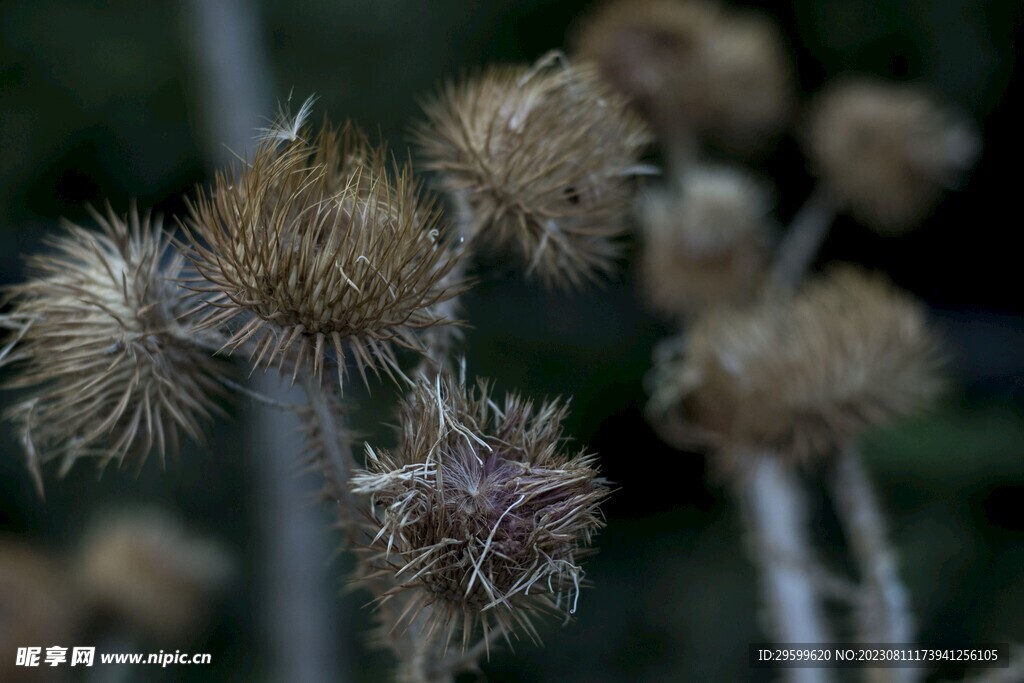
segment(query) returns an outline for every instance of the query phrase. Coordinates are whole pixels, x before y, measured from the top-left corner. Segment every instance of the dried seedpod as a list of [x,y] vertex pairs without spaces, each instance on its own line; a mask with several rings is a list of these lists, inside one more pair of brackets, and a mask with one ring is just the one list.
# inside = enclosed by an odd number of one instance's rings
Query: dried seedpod
[[131,457],[140,463],[153,449],[161,456],[176,451],[181,431],[199,440],[202,422],[217,410],[215,397],[222,392],[218,366],[204,342],[179,319],[187,311],[186,294],[175,281],[183,266],[183,259],[172,248],[158,221],[140,217],[134,209],[123,219],[109,209],[106,217],[93,213],[102,230],[98,233],[68,224],[63,235],[51,240],[52,252],[31,257],[27,264],[36,274],[25,283],[10,287],[6,293],[13,306],[3,319],[4,326],[13,329],[13,339],[0,354],[0,365],[13,365],[17,371],[7,386],[28,389],[27,396],[8,411],[7,416],[19,422],[29,463],[40,487],[38,463],[62,457],[65,471],[80,457],[97,457],[101,464]]
[[207,618],[210,599],[224,587],[232,571],[232,562],[226,550],[215,542],[192,535],[179,522],[156,510],[143,509],[110,514],[95,521],[82,540],[76,563],[77,588],[92,611],[114,620],[113,627],[164,640],[180,641]]
[[668,357],[654,372],[654,387],[648,409],[652,421],[670,432],[695,434],[723,451],[770,450],[793,462],[828,454],[870,429],[919,410],[941,390],[939,347],[919,304],[881,277],[844,267],[808,284],[800,293],[773,292],[755,306],[710,311],[694,323],[678,353]]
[[825,187],[861,221],[880,233],[899,233],[915,227],[925,217],[945,188],[954,187],[964,172],[973,164],[980,147],[980,140],[973,124],[961,116],[943,107],[930,96],[913,86],[869,80],[850,80],[831,87],[819,97],[810,114],[807,152]]
[[372,496],[375,557],[364,572],[368,581],[389,578],[395,587],[380,597],[381,602],[404,601],[390,629],[402,629],[419,619],[426,619],[425,632],[441,639],[442,645],[460,635],[464,649],[479,629],[486,639],[498,630],[507,637],[519,628],[536,639],[532,618],[542,612],[573,614],[584,574],[579,562],[602,523],[599,506],[609,493],[596,468],[595,457],[581,452],[567,452],[561,424],[568,407],[557,400],[537,405],[511,394],[500,404],[483,381],[474,389],[445,374],[430,382],[422,379],[402,405],[400,441],[394,451],[368,449],[367,466],[352,479],[354,493]]
[[428,167],[437,172],[441,188],[452,198],[460,215],[460,229],[472,248],[513,251],[528,265],[528,271],[550,285],[578,287],[611,271],[622,247],[615,240],[626,232],[632,191],[630,177],[646,170],[637,162],[649,136],[645,125],[626,108],[624,99],[601,82],[592,66],[566,64],[563,59],[550,59],[531,66],[492,67],[465,81],[447,84],[439,95],[425,106],[427,120],[417,128],[417,137]]
[[767,265],[767,193],[751,178],[742,172],[728,167],[698,166],[679,176],[673,187],[650,191],[643,197],[639,207],[643,229],[642,272],[645,291],[650,304],[657,311],[671,318],[684,318],[716,304],[744,302],[752,298],[764,279]]
[[200,328],[228,329],[227,352],[246,347],[257,366],[291,365],[293,379],[307,363],[319,379],[327,366],[335,366],[340,384],[350,357],[364,377],[367,367],[390,374],[398,369],[395,346],[422,351],[419,330],[453,323],[438,310],[441,303],[457,295],[464,285],[446,278],[457,258],[442,235],[439,212],[422,194],[409,165],[394,164],[389,175],[385,152],[369,148],[364,136],[349,125],[339,131],[325,124],[315,139],[308,127],[264,137],[251,162],[218,175],[213,190],[200,193],[191,207],[189,257],[200,275],[192,284],[200,299]]
[[775,24],[759,13],[729,9],[705,0],[611,0],[583,19],[575,35],[576,55],[599,65],[603,77],[632,99],[657,132],[662,142],[670,145],[694,136],[711,138],[716,144],[732,151],[756,150],[780,131],[791,113],[794,87],[791,60]]

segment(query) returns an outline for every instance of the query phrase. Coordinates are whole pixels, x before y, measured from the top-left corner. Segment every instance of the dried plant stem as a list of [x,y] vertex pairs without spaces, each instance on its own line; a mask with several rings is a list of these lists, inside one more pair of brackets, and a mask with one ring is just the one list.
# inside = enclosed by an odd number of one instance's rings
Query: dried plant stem
[[[282,412],[271,403],[290,403],[272,375],[254,377],[253,391],[244,393],[263,397],[247,416],[254,426],[248,446],[252,463],[258,466],[262,510],[261,531],[266,537],[266,575],[268,600],[264,619],[269,628],[270,662],[277,680],[342,682],[351,678],[347,670],[339,672],[336,662],[351,661],[345,654],[351,640],[344,630],[348,621],[331,619],[331,593],[325,571],[327,552],[322,520],[308,504],[307,479],[295,476],[301,452],[293,433],[297,422],[295,411]],[[272,99],[269,69],[257,37],[260,33],[257,6],[248,0],[191,0],[183,5],[183,33],[195,58],[204,105],[208,159],[212,166],[222,166],[251,151],[254,132]]]
[[[460,331],[453,324],[442,324],[428,330],[425,334],[425,352],[421,361],[412,377],[432,375],[450,368],[453,353],[460,338]],[[458,318],[459,297],[454,297],[436,304],[437,317],[453,321]],[[466,265],[464,256],[452,268],[441,283],[441,287],[456,286],[465,278]]]
[[[751,468],[738,476],[739,493],[750,538],[750,549],[761,572],[768,611],[766,625],[773,639],[779,643],[822,643],[831,641],[828,627],[820,608],[817,584],[811,575],[811,569],[816,566],[806,529],[806,503],[798,482],[792,471],[786,467],[774,453],[748,453],[742,455],[742,461],[752,463]],[[822,683],[832,680],[829,670],[813,668],[792,668],[785,671],[793,683]]]
[[[862,596],[855,614],[858,636],[862,642],[904,644],[913,642],[913,624],[907,592],[899,579],[895,554],[888,542],[884,520],[874,491],[856,448],[847,445],[838,455],[834,465],[831,481],[836,510],[847,536],[862,581]],[[888,669],[865,669],[867,680],[879,683],[907,683],[921,679],[921,670],[909,668],[892,668]]]
[[321,462],[317,463],[324,479],[325,494],[334,501],[338,509],[339,520],[348,535],[354,534],[354,515],[359,506],[349,488],[349,481],[353,465],[352,460],[351,437],[346,428],[338,419],[337,413],[331,409],[330,400],[322,385],[312,374],[302,373],[302,385],[306,394],[312,418],[316,423],[318,433],[317,440],[317,448]]
[[825,192],[819,189],[814,192],[795,216],[778,249],[776,261],[773,268],[772,277],[775,282],[790,287],[796,286],[804,277],[814,260],[830,229],[836,212],[836,202]]
[[[443,287],[455,286],[464,281],[469,262],[473,257],[472,244],[476,219],[472,208],[464,192],[451,192],[446,195],[449,201],[449,208],[454,215],[454,224],[452,228],[457,244],[456,249],[460,250],[457,260],[442,282]],[[429,329],[424,336],[426,349],[423,358],[412,375],[414,379],[420,376],[428,377],[449,368],[453,351],[461,337],[459,329],[450,323]],[[437,303],[437,317],[456,321],[461,297],[453,297]]]
[[413,621],[399,637],[401,641],[398,651],[403,659],[402,675],[401,680],[410,683],[453,683],[459,674],[469,672],[478,672],[480,659],[489,653],[491,647],[497,639],[506,633],[501,627],[490,630],[487,635],[465,650],[450,650],[446,653],[443,639],[424,636],[424,627],[430,618],[420,618]]
[[[347,635],[334,626],[331,578],[326,569],[329,564],[329,551],[324,532],[329,520],[322,510],[309,504],[309,492],[317,486],[314,476],[300,476],[301,453],[295,433],[300,427],[295,411],[280,411],[262,402],[251,402],[246,421],[250,425],[249,450],[258,456],[262,532],[265,537],[263,576],[268,592],[267,637],[272,654],[273,670],[281,680],[308,681],[324,680],[341,681],[334,660],[346,661],[337,649],[347,647]],[[301,402],[301,392],[283,390],[280,377],[259,373],[254,378],[254,391],[261,395],[272,395],[291,403]]]

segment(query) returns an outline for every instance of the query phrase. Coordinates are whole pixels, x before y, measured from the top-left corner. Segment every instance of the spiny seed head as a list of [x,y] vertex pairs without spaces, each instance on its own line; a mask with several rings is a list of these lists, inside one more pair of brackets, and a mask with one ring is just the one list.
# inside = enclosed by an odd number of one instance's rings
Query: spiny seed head
[[973,164],[981,144],[974,126],[967,120],[942,106],[925,93],[912,86],[865,80],[852,80],[831,87],[818,100],[811,112],[807,145],[808,154],[823,182],[849,209],[854,216],[880,233],[899,233],[915,227],[926,215],[940,196],[943,189],[954,187],[964,172]]
[[134,209],[123,220],[108,209],[107,217],[93,213],[102,230],[98,233],[68,224],[63,235],[51,240],[52,252],[31,257],[27,266],[36,273],[31,279],[6,291],[13,308],[0,321],[13,331],[13,339],[0,353],[0,365],[13,365],[17,371],[7,386],[29,389],[27,396],[7,413],[22,426],[22,440],[38,484],[38,462],[63,457],[65,470],[79,457],[94,456],[105,462],[133,457],[140,462],[154,449],[162,456],[177,449],[180,430],[199,440],[201,423],[217,408],[213,398],[220,393],[218,362],[197,344],[197,337],[178,320],[186,310],[185,293],[176,282],[184,261],[172,248],[158,221],[140,217]]
[[485,635],[497,627],[507,636],[517,626],[536,639],[532,618],[538,612],[574,613],[583,574],[579,561],[602,522],[598,506],[609,493],[590,454],[566,452],[561,426],[568,406],[555,400],[538,406],[512,394],[500,405],[483,381],[474,390],[447,375],[430,382],[421,380],[402,406],[400,443],[394,451],[368,449],[367,467],[352,478],[354,492],[371,496],[377,532],[373,547],[378,551],[377,567],[399,584],[382,600],[405,599],[409,604],[392,628],[400,628],[420,617],[429,621],[428,631],[446,643],[460,630],[464,648],[479,624]]
[[941,390],[938,346],[919,304],[883,278],[845,267],[809,284],[799,294],[773,293],[755,307],[711,311],[690,329],[680,353],[666,359],[655,372],[655,389],[648,407],[653,420],[676,432],[683,419],[698,433],[725,452],[734,447],[768,448],[795,462],[828,454],[869,429],[917,411]]
[[752,297],[763,279],[766,263],[765,234],[768,209],[766,193],[747,174],[725,167],[704,166],[691,168],[679,178],[674,187],[652,191],[645,195],[640,205],[643,230],[642,272],[649,301],[656,310],[668,316],[682,318],[716,304],[743,302]]
[[704,0],[611,0],[582,20],[575,38],[577,56],[598,63],[602,76],[633,100],[663,140],[690,135],[707,136],[726,149],[738,151],[757,149],[782,128],[792,108],[793,79],[790,58],[774,23],[759,13],[732,10]]
[[408,165],[395,164],[389,176],[385,152],[371,149],[362,134],[347,126],[339,131],[325,124],[315,139],[306,127],[295,134],[265,137],[251,162],[217,175],[213,191],[201,192],[192,206],[189,224],[190,258],[200,276],[193,284],[204,312],[199,328],[227,328],[227,351],[246,347],[258,366],[289,363],[297,374],[310,361],[317,378],[333,362],[341,382],[350,355],[365,379],[365,370],[382,368],[389,375],[397,366],[394,346],[419,350],[418,330],[452,322],[437,309],[439,304],[457,295],[464,285],[445,280],[457,257],[440,233],[439,212],[423,197]]
[[418,128],[417,136],[429,168],[438,173],[440,184],[459,208],[465,234],[472,246],[496,250],[512,249],[545,284],[578,287],[612,270],[621,248],[614,239],[626,232],[631,194],[630,176],[645,170],[637,162],[649,136],[643,123],[626,109],[625,101],[600,82],[594,69],[588,65],[550,64],[543,61],[534,66],[492,67],[465,81],[447,84],[439,95],[425,106],[427,121]]

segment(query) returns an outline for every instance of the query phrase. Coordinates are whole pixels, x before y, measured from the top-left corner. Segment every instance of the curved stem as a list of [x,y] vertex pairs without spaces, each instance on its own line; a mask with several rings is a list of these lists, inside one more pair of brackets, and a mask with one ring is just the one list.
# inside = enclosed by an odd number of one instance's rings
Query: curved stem
[[[831,478],[832,491],[838,515],[846,533],[863,585],[862,604],[855,614],[858,636],[862,642],[902,644],[912,643],[913,637],[913,622],[907,593],[899,578],[895,553],[889,545],[884,521],[877,498],[855,447],[847,446],[837,456]],[[909,682],[921,679],[921,670],[908,668],[866,669],[869,680],[880,682]]]
[[773,281],[786,286],[795,287],[803,279],[814,260],[830,229],[836,213],[836,202],[824,191],[816,190],[794,217],[779,247],[772,273]]

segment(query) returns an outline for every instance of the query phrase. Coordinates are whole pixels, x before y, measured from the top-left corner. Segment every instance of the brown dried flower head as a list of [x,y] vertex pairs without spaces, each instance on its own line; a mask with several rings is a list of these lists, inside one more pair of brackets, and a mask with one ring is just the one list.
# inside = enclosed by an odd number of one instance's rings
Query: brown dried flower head
[[685,419],[695,432],[726,452],[730,447],[767,448],[794,462],[825,455],[871,428],[917,411],[941,390],[938,347],[918,303],[880,277],[844,267],[812,283],[796,295],[774,292],[758,305],[742,309],[715,310],[700,318],[689,332],[681,353],[666,359],[655,371],[655,387],[648,409],[653,421],[672,431]]
[[783,127],[792,108],[793,78],[790,57],[774,23],[762,14],[725,8],[716,3],[703,0],[611,0],[583,19],[575,37],[577,56],[598,63],[602,76],[634,101],[662,139],[693,135],[708,136],[721,146],[736,152],[759,147]]
[[696,313],[712,305],[747,301],[754,295],[763,279],[766,267],[765,230],[768,210],[766,193],[745,173],[725,167],[703,166],[690,169],[680,177],[673,188],[652,191],[644,197],[640,206],[643,229],[642,272],[647,296],[654,309],[668,316],[680,318]]
[[83,538],[77,559],[77,586],[91,609],[115,619],[119,623],[156,638],[180,640],[205,619],[212,596],[224,586],[232,571],[232,562],[225,549],[215,542],[192,535],[178,522],[155,510],[135,510],[110,515],[95,522]]
[[943,107],[926,94],[911,86],[893,83],[852,80],[832,87],[821,96],[811,111],[807,147],[811,160],[826,187],[861,221],[880,233],[898,233],[914,227],[924,219],[945,188],[954,187],[961,176],[973,163],[979,150],[980,141],[973,125],[967,120]]
[[[43,683],[55,680],[50,666],[29,667],[16,665],[16,655],[18,647],[35,646],[44,648],[55,643],[66,644],[74,638],[79,619],[78,602],[63,574],[51,559],[14,539],[0,536],[0,649],[4,653],[0,658],[0,679],[6,683]],[[39,658],[45,659],[45,651]]]
[[315,139],[309,128],[278,131],[261,142],[251,163],[217,175],[213,191],[201,192],[192,206],[189,224],[190,258],[200,275],[193,284],[205,312],[198,326],[227,330],[226,350],[248,349],[257,366],[293,365],[293,378],[307,364],[319,379],[327,366],[334,365],[341,383],[350,356],[365,379],[366,368],[392,373],[398,367],[395,346],[420,350],[419,330],[452,322],[437,310],[438,304],[456,295],[464,286],[444,280],[456,257],[441,234],[439,212],[423,197],[408,165],[395,164],[390,175],[384,151],[371,149],[362,134],[348,126],[339,131],[325,124]]
[[186,310],[185,293],[175,281],[184,263],[157,221],[139,217],[134,208],[123,220],[109,209],[106,217],[93,213],[102,230],[97,233],[69,224],[62,236],[51,240],[53,252],[30,257],[27,265],[37,274],[25,283],[10,287],[7,292],[13,308],[1,321],[14,332],[12,341],[0,353],[0,365],[13,365],[17,371],[8,386],[29,388],[28,395],[7,413],[21,425],[23,443],[38,484],[38,462],[63,457],[65,470],[79,457],[94,456],[103,463],[132,457],[141,462],[154,449],[162,456],[177,449],[180,430],[199,440],[201,423],[217,410],[213,398],[221,392],[217,363],[179,319]]
[[600,82],[591,66],[542,61],[533,66],[492,67],[470,79],[446,85],[440,95],[425,106],[427,121],[418,127],[417,136],[429,168],[438,173],[441,187],[453,198],[461,215],[461,229],[473,247],[515,251],[533,273],[548,285],[578,287],[611,271],[621,248],[615,239],[626,231],[631,193],[630,177],[646,170],[637,163],[649,135],[641,120],[626,109],[625,101]]
[[398,586],[382,597],[383,602],[396,599],[409,602],[392,628],[400,628],[420,618],[428,621],[427,631],[446,643],[460,632],[464,648],[480,624],[485,638],[499,628],[506,638],[517,626],[536,639],[532,618],[540,612],[574,613],[583,575],[580,559],[603,523],[598,507],[609,493],[590,454],[567,452],[561,426],[568,407],[557,400],[537,405],[511,394],[499,406],[485,382],[480,382],[475,390],[446,375],[432,383],[421,379],[402,406],[400,444],[392,451],[368,449],[367,468],[353,476],[353,491],[373,497],[376,563],[383,575],[392,576]]

